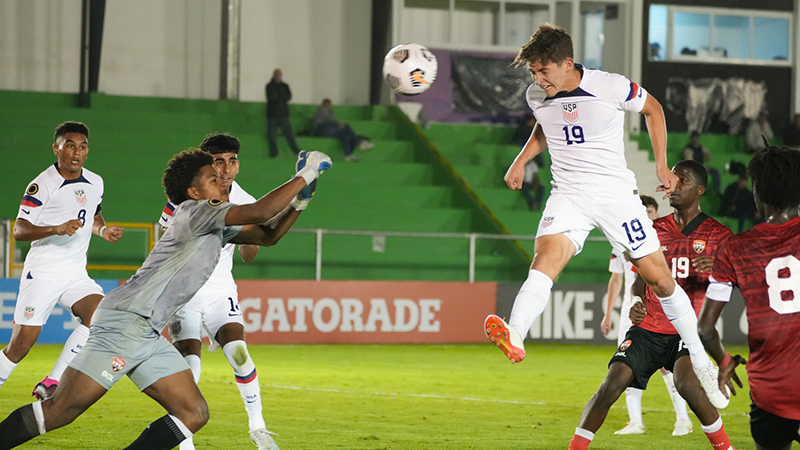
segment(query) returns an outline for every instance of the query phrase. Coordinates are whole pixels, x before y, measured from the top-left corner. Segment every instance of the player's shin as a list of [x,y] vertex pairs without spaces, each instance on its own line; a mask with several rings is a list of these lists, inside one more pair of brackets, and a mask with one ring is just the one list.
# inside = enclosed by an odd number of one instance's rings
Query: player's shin
[[537,270],[530,270],[528,277],[521,287],[519,292],[516,297],[509,320],[508,324],[517,330],[523,338],[527,335],[535,319],[541,315],[548,303],[553,284],[553,281],[545,274]]
[[136,440],[123,450],[168,450],[172,449],[185,439],[194,435],[179,418],[171,415],[165,415],[149,425]]
[[681,337],[685,346],[689,352],[692,364],[696,368],[704,368],[711,364],[711,360],[706,353],[697,330],[697,317],[689,299],[687,295],[680,285],[676,283],[672,296],[662,298],[658,297],[665,314]]
[[242,397],[249,420],[249,427],[251,431],[266,427],[262,414],[262,405],[260,391],[256,369],[247,349],[246,343],[241,340],[228,342],[222,349],[231,366],[234,370],[237,386]]
[[8,359],[3,351],[0,351],[0,388],[10,376],[10,375],[14,370],[16,368],[17,364]]
[[0,450],[10,449],[22,444],[40,435],[45,433],[44,420],[40,402],[21,407],[14,411],[4,420],[0,424]]
[[713,449],[718,450],[734,450],[725,431],[721,417],[719,417],[712,425],[701,425],[702,429],[705,433],[712,445]]
[[88,339],[90,332],[89,328],[81,324],[80,323],[70,335],[65,344],[60,355],[48,377],[58,382],[69,364],[80,351],[83,347]]

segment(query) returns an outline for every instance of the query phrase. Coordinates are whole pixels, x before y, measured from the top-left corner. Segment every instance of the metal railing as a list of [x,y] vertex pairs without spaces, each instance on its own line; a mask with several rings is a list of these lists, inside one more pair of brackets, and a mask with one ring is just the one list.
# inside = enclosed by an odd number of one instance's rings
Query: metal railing
[[[322,266],[323,258],[322,245],[324,235],[369,236],[376,238],[396,237],[450,239],[465,239],[469,241],[468,261],[468,279],[471,284],[475,281],[475,269],[477,240],[481,239],[492,240],[508,240],[529,241],[536,240],[534,235],[515,235],[476,233],[432,233],[410,232],[371,231],[351,230],[338,230],[319,228],[313,228],[301,229],[289,229],[289,233],[308,234],[316,235],[315,246],[315,280],[320,281],[322,277]],[[13,277],[14,269],[21,269],[23,265],[14,261],[13,221],[6,220],[4,224],[6,230],[4,234],[6,242],[5,263],[7,277]],[[115,225],[122,226],[128,230],[142,230],[148,232],[148,244],[147,253],[151,250],[160,236],[160,226],[156,223],[109,222],[108,225]],[[137,270],[140,266],[127,265],[89,264],[86,269],[93,270]],[[589,236],[587,242],[606,242],[605,237],[597,237]]]

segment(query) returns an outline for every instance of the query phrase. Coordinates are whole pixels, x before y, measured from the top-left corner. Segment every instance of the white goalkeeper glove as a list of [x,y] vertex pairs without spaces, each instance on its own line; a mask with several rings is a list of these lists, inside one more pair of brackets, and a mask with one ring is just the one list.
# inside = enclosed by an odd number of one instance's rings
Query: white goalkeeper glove
[[321,152],[315,151],[310,152],[301,151],[298,156],[298,160],[296,166],[296,173],[295,177],[302,177],[306,183],[306,187],[312,184],[313,181],[317,179],[322,172],[331,168],[332,164],[330,157]]

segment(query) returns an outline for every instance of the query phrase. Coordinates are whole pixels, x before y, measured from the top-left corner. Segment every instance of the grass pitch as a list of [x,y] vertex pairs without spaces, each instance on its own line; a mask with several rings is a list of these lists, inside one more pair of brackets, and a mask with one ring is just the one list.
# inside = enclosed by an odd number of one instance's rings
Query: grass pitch
[[[282,450],[303,449],[567,449],[585,403],[601,383],[614,350],[613,346],[550,344],[527,344],[527,361],[512,366],[492,344],[446,345],[252,345],[249,349],[258,369],[267,427],[280,435],[275,438]],[[40,437],[19,448],[37,449],[105,449],[126,447],[151,422],[165,413],[158,404],[141,394],[126,377],[73,424]],[[616,436],[612,432],[623,427],[627,419],[623,397],[614,405],[590,448],[616,450],[655,448],[686,449],[711,448],[695,416],[690,413],[695,429],[688,437],[671,437],[675,416],[661,377],[655,374],[643,399],[646,434],[638,436]],[[203,352],[203,372],[199,385],[209,404],[211,421],[193,438],[197,449],[253,448],[249,440],[247,418],[231,370],[221,352]],[[62,346],[57,345],[37,345],[0,390],[0,419],[29,401],[33,385],[48,373]],[[723,412],[723,420],[732,444],[737,448],[754,448],[748,422],[749,390],[746,386]],[[746,348],[730,348],[746,356]]]

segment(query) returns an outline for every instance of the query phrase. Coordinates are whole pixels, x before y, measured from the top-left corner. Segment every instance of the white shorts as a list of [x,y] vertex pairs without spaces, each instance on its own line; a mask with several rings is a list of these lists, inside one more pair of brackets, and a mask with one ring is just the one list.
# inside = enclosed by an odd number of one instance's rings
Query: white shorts
[[23,277],[20,281],[20,288],[16,303],[14,322],[20,325],[33,326],[44,326],[57,302],[74,316],[72,306],[78,301],[92,294],[104,295],[102,288],[93,280],[87,276],[69,280],[56,280],[28,279]]
[[218,345],[215,340],[215,336],[221,327],[230,323],[237,323],[243,326],[243,319],[239,306],[237,290],[233,289],[202,289],[182,308],[175,313],[169,324],[169,331],[172,342],[190,339],[201,340],[204,331],[211,342],[210,352],[217,349]]
[[614,197],[607,195],[583,195],[552,193],[548,199],[537,232],[537,238],[546,235],[564,234],[572,241],[576,249],[576,255],[581,252],[586,239],[592,229],[598,228],[603,232],[614,249],[627,254],[634,260],[655,252],[661,247],[657,235],[638,195],[631,193]]

